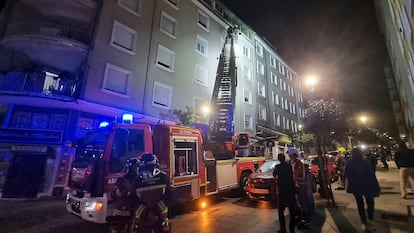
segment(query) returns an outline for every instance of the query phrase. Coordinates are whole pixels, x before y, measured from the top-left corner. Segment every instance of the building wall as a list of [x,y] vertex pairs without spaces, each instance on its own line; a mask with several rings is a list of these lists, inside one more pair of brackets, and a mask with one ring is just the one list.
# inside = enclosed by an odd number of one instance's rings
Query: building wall
[[[412,0],[405,1],[374,1],[377,10],[380,26],[383,31],[391,63],[393,76],[395,80],[395,88],[397,89],[399,97],[399,104],[393,102],[394,109],[397,121],[401,115],[403,115],[405,127],[399,127],[399,130],[402,137],[407,133],[408,140],[413,144],[414,140],[413,129],[414,131],[414,63],[412,27],[413,23]],[[394,87],[391,85],[390,90],[393,91]],[[396,125],[401,125],[399,121]],[[401,107],[395,105],[400,105]]]

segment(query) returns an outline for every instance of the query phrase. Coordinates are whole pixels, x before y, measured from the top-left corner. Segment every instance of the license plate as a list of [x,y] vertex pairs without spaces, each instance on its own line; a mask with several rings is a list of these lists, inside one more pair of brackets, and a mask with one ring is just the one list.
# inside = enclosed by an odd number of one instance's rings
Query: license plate
[[254,189],[253,192],[257,194],[269,194],[269,190],[267,189]]

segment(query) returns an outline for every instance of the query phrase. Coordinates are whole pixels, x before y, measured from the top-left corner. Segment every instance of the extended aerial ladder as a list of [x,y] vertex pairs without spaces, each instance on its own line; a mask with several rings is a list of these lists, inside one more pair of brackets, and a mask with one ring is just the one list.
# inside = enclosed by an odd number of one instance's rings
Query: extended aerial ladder
[[227,31],[227,35],[225,41],[219,60],[215,83],[211,101],[212,113],[209,120],[208,138],[206,148],[207,149],[213,151],[215,158],[223,158],[221,159],[232,158],[234,155],[234,118],[235,100],[237,81],[237,72],[234,48],[234,29],[230,27]]

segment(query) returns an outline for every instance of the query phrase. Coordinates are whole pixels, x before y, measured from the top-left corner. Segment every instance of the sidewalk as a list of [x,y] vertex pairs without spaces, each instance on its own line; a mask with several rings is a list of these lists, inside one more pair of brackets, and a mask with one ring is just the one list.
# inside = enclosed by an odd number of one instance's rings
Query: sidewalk
[[[377,233],[409,233],[414,232],[414,219],[413,215],[414,209],[414,195],[409,195],[408,199],[403,199],[400,197],[399,174],[394,162],[390,160],[389,164],[390,168],[387,170],[377,167],[376,175],[381,187],[381,196],[375,199],[375,212],[373,225]],[[297,231],[300,232],[330,233],[337,232],[346,233],[361,232],[361,224],[358,213],[356,203],[352,194],[346,193],[346,190],[334,190],[339,185],[335,182],[332,186],[334,198],[338,207],[327,207],[328,203],[326,199],[322,199],[315,195],[315,203],[317,208],[317,212],[312,219],[312,226],[310,230]]]

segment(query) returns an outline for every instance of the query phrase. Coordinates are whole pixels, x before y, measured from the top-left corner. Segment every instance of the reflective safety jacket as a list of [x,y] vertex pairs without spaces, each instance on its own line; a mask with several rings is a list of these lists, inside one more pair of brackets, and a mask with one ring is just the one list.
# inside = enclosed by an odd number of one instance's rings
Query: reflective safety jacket
[[138,198],[138,203],[137,208],[135,212],[135,218],[140,219],[145,219],[149,217],[149,215],[155,216],[159,218],[166,217],[168,212],[168,207],[167,207],[171,194],[171,190],[169,178],[165,173],[157,169],[149,177],[141,173],[136,180],[135,185],[135,191]]

